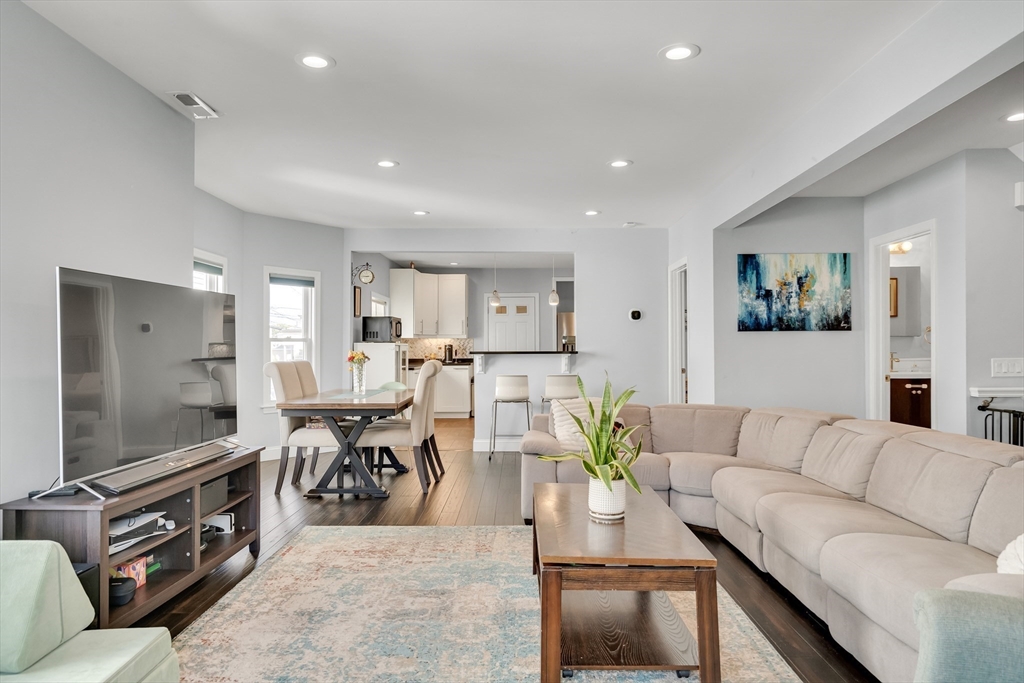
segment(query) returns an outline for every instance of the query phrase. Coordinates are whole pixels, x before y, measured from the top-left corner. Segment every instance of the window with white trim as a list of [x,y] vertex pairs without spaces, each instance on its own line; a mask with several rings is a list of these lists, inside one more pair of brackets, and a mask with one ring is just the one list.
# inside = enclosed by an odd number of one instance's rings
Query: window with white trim
[[[274,268],[265,268],[265,325],[264,362],[279,361],[308,360],[313,366],[315,373],[318,369],[318,314],[319,272]],[[267,378],[265,382],[265,399],[272,404],[275,400],[272,382]]]
[[383,295],[375,293],[371,293],[371,305],[370,316],[385,316],[389,315],[389,298]]
[[225,282],[227,259],[211,252],[194,249],[192,288],[221,293],[225,292]]

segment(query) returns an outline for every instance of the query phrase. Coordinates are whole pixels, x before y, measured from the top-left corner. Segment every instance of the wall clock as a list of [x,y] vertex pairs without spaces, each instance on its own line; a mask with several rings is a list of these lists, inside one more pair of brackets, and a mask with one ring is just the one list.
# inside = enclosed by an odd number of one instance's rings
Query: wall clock
[[368,262],[361,265],[355,266],[352,271],[353,282],[357,279],[362,283],[367,285],[373,282],[375,278],[375,276],[371,269],[371,266]]

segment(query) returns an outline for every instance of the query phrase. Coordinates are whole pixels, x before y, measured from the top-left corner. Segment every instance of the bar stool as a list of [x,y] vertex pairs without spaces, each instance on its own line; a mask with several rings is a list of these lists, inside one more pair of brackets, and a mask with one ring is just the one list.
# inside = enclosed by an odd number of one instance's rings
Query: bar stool
[[544,393],[542,395],[541,408],[542,414],[544,411],[544,404],[549,403],[553,400],[565,400],[579,397],[578,382],[578,375],[557,374],[555,375],[547,375],[545,383]]
[[174,450],[177,450],[178,436],[181,430],[181,410],[199,410],[201,429],[199,444],[205,440],[205,414],[213,404],[211,384],[207,381],[203,382],[180,382],[179,397],[178,420],[175,431]]
[[529,398],[529,381],[527,375],[496,375],[495,398],[492,404],[492,417],[489,461],[492,457],[495,449],[497,408],[499,403],[517,403],[526,404],[527,431],[529,431],[532,418],[532,403]]

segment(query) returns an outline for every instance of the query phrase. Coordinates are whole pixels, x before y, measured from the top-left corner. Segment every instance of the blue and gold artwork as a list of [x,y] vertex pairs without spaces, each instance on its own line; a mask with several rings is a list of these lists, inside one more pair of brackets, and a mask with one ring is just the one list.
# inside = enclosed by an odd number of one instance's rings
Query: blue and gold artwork
[[851,331],[851,253],[821,253],[817,254],[738,254],[738,331]]

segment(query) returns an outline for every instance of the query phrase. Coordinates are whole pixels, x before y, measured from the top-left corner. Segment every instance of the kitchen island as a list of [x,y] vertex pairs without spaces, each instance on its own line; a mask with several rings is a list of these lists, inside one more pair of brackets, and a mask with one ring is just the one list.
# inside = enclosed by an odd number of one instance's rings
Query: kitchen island
[[[474,451],[490,451],[491,409],[495,394],[495,379],[497,375],[525,375],[529,377],[530,397],[534,414],[538,414],[541,409],[541,399],[547,375],[556,374],[572,374],[577,352],[557,351],[472,351],[475,375],[475,393]],[[503,435],[496,438],[496,450],[517,452],[526,422],[523,416],[524,406],[520,404],[499,405],[497,421],[497,434]]]

